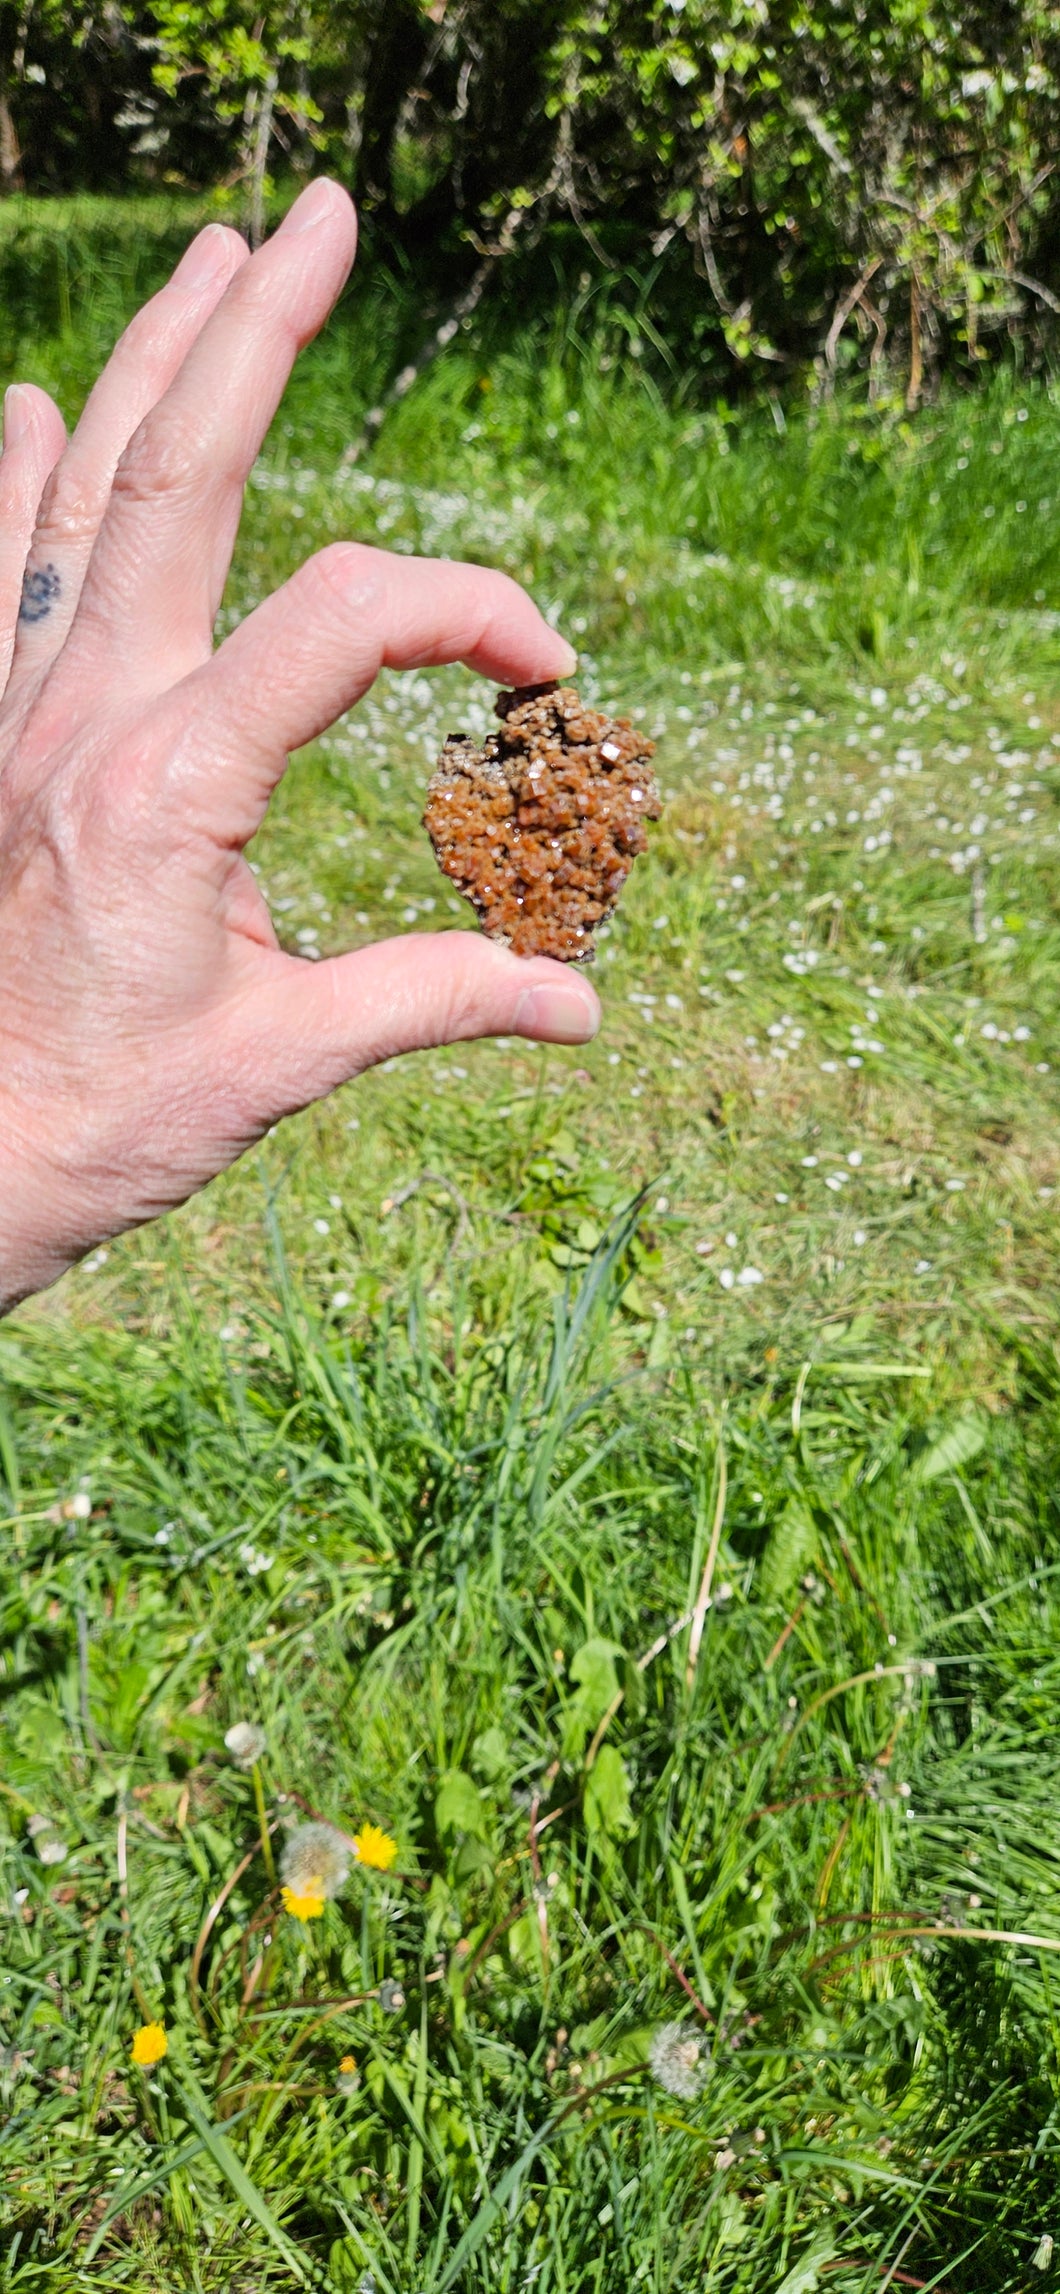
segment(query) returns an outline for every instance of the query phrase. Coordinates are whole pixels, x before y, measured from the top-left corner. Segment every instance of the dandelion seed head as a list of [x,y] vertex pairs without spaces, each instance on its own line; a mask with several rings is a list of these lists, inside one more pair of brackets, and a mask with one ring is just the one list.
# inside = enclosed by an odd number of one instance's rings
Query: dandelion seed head
[[707,2067],[703,2059],[704,2043],[701,2037],[686,2025],[674,2022],[661,2025],[653,2035],[649,2049],[649,2064],[654,2077],[667,2092],[682,2100],[693,2100],[700,2092],[705,2082]]
[[259,1726],[246,1722],[237,1722],[225,1733],[224,1744],[235,1766],[248,1771],[261,1759],[266,1749],[267,1741],[265,1733]]
[[[298,1827],[288,1838],[280,1860],[280,1876],[285,1885],[284,1901],[287,1910],[294,1910],[293,1903],[286,1902],[288,1894],[293,1898],[315,1898],[322,1902],[334,1896],[343,1886],[349,1873],[350,1846],[335,1828],[325,1823],[313,1822]],[[301,1918],[317,1916],[313,1913],[297,1912],[293,1915]]]

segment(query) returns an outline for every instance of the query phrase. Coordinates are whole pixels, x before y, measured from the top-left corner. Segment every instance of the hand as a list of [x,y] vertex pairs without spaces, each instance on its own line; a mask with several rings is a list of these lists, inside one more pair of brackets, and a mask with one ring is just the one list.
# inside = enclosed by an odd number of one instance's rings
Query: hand
[[28,384],[8,393],[0,485],[0,1311],[53,1280],[92,1245],[174,1207],[235,1159],[275,1121],[392,1053],[498,1031],[574,1043],[595,1033],[599,1008],[588,984],[550,960],[521,961],[469,931],[393,939],[315,966],[282,953],[244,854],[293,749],[315,737],[367,690],[382,665],[404,668],[462,660],[499,683],[531,683],[570,672],[573,655],[515,583],[487,569],[394,556],[349,542],[322,549],[213,652],[212,633],[239,519],[243,487],[298,351],[322,325],[346,278],[355,251],[355,212],[337,186],[319,180],[303,193],[274,237],[251,257],[238,234],[215,224],[194,240],[167,286],[133,320],[92,393],[69,444],[52,400]]

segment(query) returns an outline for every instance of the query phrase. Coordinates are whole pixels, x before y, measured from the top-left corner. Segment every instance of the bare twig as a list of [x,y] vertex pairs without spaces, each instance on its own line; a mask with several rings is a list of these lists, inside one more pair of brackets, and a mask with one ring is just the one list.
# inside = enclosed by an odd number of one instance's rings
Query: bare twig
[[1045,285],[1024,273],[1013,270],[1005,273],[995,275],[1006,277],[1019,286],[1038,297],[1054,313],[1060,314],[1060,299]]
[[841,175],[849,176],[852,172],[850,163],[840,149],[821,118],[809,101],[795,96],[792,100],[792,107],[804,123],[818,146]]
[[839,339],[848,320],[857,305],[861,303],[866,289],[882,262],[882,257],[875,257],[850,289],[838,300],[823,348],[823,353],[828,374],[826,395],[830,397],[833,391]]
[[734,307],[722,283],[714,252],[707,205],[705,198],[700,200],[697,210],[696,227],[699,246],[708,282],[717,305],[724,315],[732,316]]
[[800,1621],[806,1606],[805,1597],[798,1604],[779,1634],[764,1663],[764,1672],[770,1672],[783,1650],[790,1636]]
[[399,1209],[426,1185],[439,1186],[449,1193],[457,1207],[458,1217],[452,1245],[453,1250],[470,1230],[471,1222],[469,1204],[457,1184],[444,1175],[431,1171],[427,1171],[383,1200],[380,1214],[385,1217]]
[[248,223],[248,235],[251,249],[261,246],[265,230],[264,192],[269,146],[273,128],[277,76],[276,67],[271,66],[259,96],[250,173],[251,196]]
[[[189,1997],[194,2016],[205,2038],[209,2036],[201,2008],[199,1986],[199,1972],[204,1951],[216,1921],[239,1881],[261,1849],[260,1837],[252,1845],[237,1865],[208,1909],[197,1937],[190,1964],[188,1981]],[[279,1828],[277,1823],[269,1827],[270,1832]]]

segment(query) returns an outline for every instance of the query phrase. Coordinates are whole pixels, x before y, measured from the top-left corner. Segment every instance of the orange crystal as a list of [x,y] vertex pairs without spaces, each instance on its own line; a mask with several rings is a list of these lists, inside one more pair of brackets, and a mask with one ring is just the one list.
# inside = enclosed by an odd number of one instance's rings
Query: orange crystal
[[485,932],[521,955],[548,955],[563,961],[591,961],[596,928],[612,913],[635,856],[646,848],[645,821],[660,816],[660,793],[650,765],[655,746],[626,719],[613,719],[585,707],[574,688],[549,684],[500,693],[495,706],[501,727],[478,748],[467,735],[450,734],[429,785],[424,821],[441,868],[474,907]]

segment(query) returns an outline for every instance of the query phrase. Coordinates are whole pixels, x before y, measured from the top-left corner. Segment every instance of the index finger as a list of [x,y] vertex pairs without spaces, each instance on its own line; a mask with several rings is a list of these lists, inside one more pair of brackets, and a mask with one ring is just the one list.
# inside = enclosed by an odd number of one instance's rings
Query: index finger
[[258,828],[273,788],[285,769],[288,752],[313,739],[366,692],[382,667],[405,669],[461,661],[499,683],[532,684],[571,674],[577,657],[518,583],[498,571],[473,564],[406,557],[354,543],[334,543],[322,550],[246,618],[184,689],[191,704],[191,719],[181,746],[186,763],[175,775],[186,817],[226,842],[246,843]]
[[165,392],[140,425],[121,457],[69,640],[52,679],[82,688],[87,674],[97,701],[113,690],[126,698],[164,690],[201,663],[208,652],[240,515],[244,485],[299,351],[322,326],[349,272],[356,246],[356,215],[340,186],[321,178],[300,196],[278,230],[240,269]]

